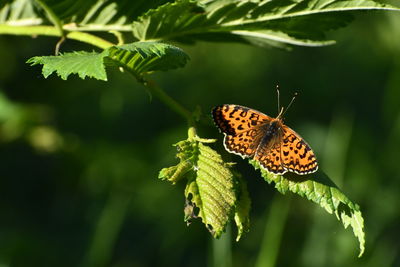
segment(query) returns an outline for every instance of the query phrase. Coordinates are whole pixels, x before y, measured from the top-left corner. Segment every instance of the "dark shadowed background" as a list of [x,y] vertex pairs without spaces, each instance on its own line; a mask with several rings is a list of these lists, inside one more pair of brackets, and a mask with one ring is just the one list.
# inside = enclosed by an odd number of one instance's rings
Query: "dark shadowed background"
[[[31,56],[52,54],[57,40],[52,38],[1,37],[0,102],[0,266],[224,266],[281,266],[400,266],[400,250],[400,16],[394,13],[384,14],[375,12],[361,14],[350,26],[329,36],[338,41],[336,45],[318,48],[295,48],[291,52],[269,48],[257,48],[246,45],[198,43],[193,46],[182,46],[192,59],[185,68],[151,76],[167,93],[192,110],[198,105],[208,121],[197,129],[202,138],[219,138],[213,147],[224,153],[224,159],[238,162],[237,168],[247,181],[252,202],[251,229],[239,243],[235,242],[236,229],[232,226],[219,242],[214,242],[204,226],[197,220],[188,227],[183,221],[184,184],[172,185],[157,179],[159,169],[176,163],[174,143],[187,137],[187,123],[151,95],[129,75],[113,70],[108,71],[110,81],[82,80],[73,76],[66,82],[53,75],[44,80],[38,66],[32,67],[24,63]],[[245,161],[223,151],[221,135],[211,121],[210,110],[215,105],[230,103],[252,107],[272,116],[277,116],[276,84],[281,88],[281,105],[287,105],[294,93],[299,92],[296,101],[285,115],[285,123],[303,136],[316,152],[321,167],[351,200],[359,204],[365,220],[366,253],[358,260],[358,243],[350,229],[345,230],[337,219],[309,201],[289,193],[283,197]],[[68,40],[61,50],[83,49],[81,45]],[[232,251],[225,250],[232,243]]]

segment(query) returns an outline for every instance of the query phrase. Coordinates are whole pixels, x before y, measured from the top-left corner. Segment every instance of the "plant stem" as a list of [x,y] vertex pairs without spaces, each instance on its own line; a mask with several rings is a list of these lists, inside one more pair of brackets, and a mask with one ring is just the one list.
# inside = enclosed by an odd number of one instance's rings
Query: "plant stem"
[[[150,91],[150,93],[156,97],[167,106],[181,116],[187,121],[189,126],[194,126],[194,120],[192,115],[190,111],[188,110],[175,100],[167,94],[166,94],[164,90],[158,86],[152,81],[149,81],[142,78],[137,79]],[[137,76],[132,73],[134,76],[138,78]]]
[[[38,35],[50,36],[61,37],[59,29],[53,26],[20,26],[0,25],[0,34],[21,35],[33,36]],[[104,49],[114,45],[114,44],[105,40],[94,35],[82,32],[75,31],[73,32],[66,32],[65,36],[67,39],[71,39],[79,41],[90,44],[97,47]]]
[[[131,74],[140,82],[155,96],[167,106],[172,110],[179,114],[188,122],[189,126],[194,126],[194,121],[192,113],[185,108],[179,103],[171,97],[162,89],[153,82],[146,80],[142,77],[141,77],[130,71]],[[52,36],[61,37],[63,33],[61,32],[59,27],[49,26],[20,26],[0,25],[0,34],[23,35],[33,36],[36,35]],[[66,39],[71,39],[76,40],[87,43],[100,48],[105,49],[109,47],[114,45],[114,44],[105,40],[94,35],[82,32],[76,31],[68,32],[64,35]]]
[[65,36],[64,30],[63,29],[62,24],[60,20],[54,13],[51,8],[48,7],[44,2],[40,0],[36,0],[36,1],[46,13],[49,19],[53,24],[58,31],[60,36],[64,38]]
[[142,84],[148,89],[151,94],[155,96],[162,102],[172,110],[174,111],[181,116],[187,121],[189,126],[194,126],[194,120],[191,112],[184,107],[179,103],[167,94],[163,89],[156,85],[156,83],[150,80],[145,79],[143,76],[137,74],[133,71],[128,68],[125,68],[126,72],[127,71],[136,78],[138,82]]

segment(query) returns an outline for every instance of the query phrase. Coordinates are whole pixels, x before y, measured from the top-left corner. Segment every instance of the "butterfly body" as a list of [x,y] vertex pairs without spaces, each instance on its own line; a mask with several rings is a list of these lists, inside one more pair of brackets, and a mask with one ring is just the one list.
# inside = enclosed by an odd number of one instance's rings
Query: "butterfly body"
[[306,142],[294,131],[285,125],[281,119],[282,111],[276,118],[272,118],[256,110],[238,105],[225,104],[214,108],[212,112],[214,121],[218,127],[225,136],[224,141],[224,145],[227,151],[241,156],[244,158],[251,158],[258,161],[262,167],[272,173],[281,175],[289,171],[301,175],[312,173],[318,170],[318,165],[314,153]]
[[283,125],[281,121],[277,119],[273,119],[270,123],[266,123],[260,126],[260,127],[264,128],[259,131],[264,133],[264,134],[258,146],[260,147],[269,146],[275,146],[280,140],[282,136],[282,127]]

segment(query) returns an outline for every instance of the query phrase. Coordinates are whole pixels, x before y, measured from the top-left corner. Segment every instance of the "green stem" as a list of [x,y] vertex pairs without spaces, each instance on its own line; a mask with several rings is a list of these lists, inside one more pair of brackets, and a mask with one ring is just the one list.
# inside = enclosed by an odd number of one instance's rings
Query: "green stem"
[[63,37],[65,37],[65,33],[63,29],[62,24],[58,17],[54,14],[53,10],[50,9],[45,3],[40,0],[36,0],[36,1],[43,9],[46,13],[50,21],[51,21],[58,31],[60,36]]
[[[194,126],[194,120],[191,112],[186,109],[179,103],[167,94],[159,87],[153,82],[145,80],[144,78],[130,71],[131,74],[140,82],[155,96],[167,106],[174,111],[180,115],[188,122],[189,126]],[[55,36],[60,37],[60,29],[56,27],[52,26],[18,26],[0,25],[0,34],[22,35],[35,36],[33,35]],[[100,48],[105,49],[109,47],[115,45],[107,41],[94,35],[82,32],[75,31],[73,32],[67,32],[65,35],[66,38],[76,40],[87,43]]]
[[195,139],[197,135],[196,132],[196,128],[194,127],[189,127],[188,132],[188,138],[189,140],[193,140]]
[[116,37],[118,42],[117,45],[121,45],[124,44],[124,39],[122,33],[118,31],[112,30],[113,31],[108,31]]
[[[60,30],[53,26],[20,26],[0,25],[0,34],[21,35],[33,36],[37,35],[50,36],[60,37]],[[94,35],[82,32],[75,31],[73,32],[67,32],[65,35],[66,38],[75,40],[90,44],[97,47],[104,49],[114,45],[114,44],[105,40]]]
[[166,94],[164,90],[155,84],[154,82],[146,80],[142,77],[139,77],[132,72],[129,72],[133,75],[148,89],[150,93],[156,97],[167,106],[172,110],[174,111],[182,117],[187,121],[189,126],[194,126],[194,120],[192,115],[190,111],[188,110],[175,100],[167,94]]

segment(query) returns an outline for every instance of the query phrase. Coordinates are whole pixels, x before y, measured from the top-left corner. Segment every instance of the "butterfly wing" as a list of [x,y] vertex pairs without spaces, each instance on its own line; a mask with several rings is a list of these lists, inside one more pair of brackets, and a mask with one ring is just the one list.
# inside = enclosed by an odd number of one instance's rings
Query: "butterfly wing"
[[281,153],[281,143],[277,143],[270,147],[259,148],[254,158],[256,160],[258,160],[262,167],[275,174],[281,175],[287,172],[287,169],[283,166],[282,162]]
[[251,129],[244,132],[239,133],[236,135],[229,135],[225,134],[224,143],[225,149],[230,152],[239,155],[243,157],[253,157],[257,150],[258,145],[263,136],[263,131],[259,128],[254,128],[256,129]]
[[252,157],[255,153],[259,143],[263,135],[263,131],[259,126],[272,120],[270,117],[258,111],[238,105],[225,104],[214,108],[212,112],[214,121],[218,127],[225,136],[224,141],[224,147],[230,152],[245,157]]
[[[214,122],[225,136],[224,141],[224,145],[227,151],[245,157],[251,157],[260,162],[261,166],[272,173],[281,175],[289,171],[301,175],[309,174],[317,171],[318,167],[317,161],[314,153],[308,144],[294,131],[282,123],[280,119],[274,119],[260,112],[243,106],[227,104],[215,107],[212,111]],[[269,126],[274,125],[278,125],[275,131],[271,132]]]
[[272,118],[256,110],[245,107],[238,105],[228,104],[217,106],[212,111],[213,118],[215,123],[222,132],[228,135],[237,135],[238,133],[245,132],[252,129],[256,126],[270,122]]
[[281,159],[283,167],[289,171],[301,175],[309,174],[315,172],[318,168],[318,164],[314,153],[308,144],[294,131],[287,126],[283,125],[282,130],[283,133],[281,143]]

